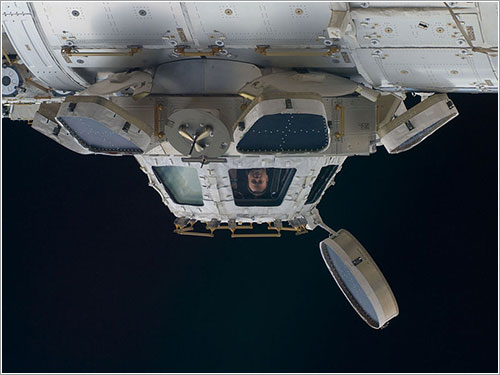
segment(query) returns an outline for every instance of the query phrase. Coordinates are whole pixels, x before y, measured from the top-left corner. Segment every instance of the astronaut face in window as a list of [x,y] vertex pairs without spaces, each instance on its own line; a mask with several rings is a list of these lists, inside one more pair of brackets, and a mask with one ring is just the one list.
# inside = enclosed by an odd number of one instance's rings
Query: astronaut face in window
[[269,178],[265,168],[261,168],[259,169],[251,169],[248,174],[248,187],[251,193],[257,196],[262,195],[266,191],[268,183]]

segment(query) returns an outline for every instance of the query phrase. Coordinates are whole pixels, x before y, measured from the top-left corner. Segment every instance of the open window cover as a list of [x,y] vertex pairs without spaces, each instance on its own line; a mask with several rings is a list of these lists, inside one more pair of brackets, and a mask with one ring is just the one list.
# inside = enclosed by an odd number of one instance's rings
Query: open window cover
[[235,203],[238,206],[279,206],[282,202],[287,192],[294,175],[297,169],[267,168],[250,168],[248,169],[233,169],[229,170],[230,179]]
[[198,174],[195,168],[174,166],[161,166],[157,167],[153,166],[153,171],[158,180],[163,184],[168,194],[173,201],[178,204],[198,206],[203,206],[203,199],[202,190]]
[[312,187],[305,204],[315,203],[320,197],[325,188],[335,173],[339,165],[330,165],[322,168]]
[[380,270],[366,250],[348,231],[341,229],[333,236],[321,242],[320,247],[321,254],[331,274],[339,287],[353,308],[370,327],[377,329],[384,328],[390,320],[398,315],[399,309],[395,298],[389,285]]

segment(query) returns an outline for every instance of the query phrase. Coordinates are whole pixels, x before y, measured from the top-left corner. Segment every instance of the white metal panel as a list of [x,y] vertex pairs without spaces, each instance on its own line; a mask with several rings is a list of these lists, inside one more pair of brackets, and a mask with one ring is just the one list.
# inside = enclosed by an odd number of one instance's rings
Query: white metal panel
[[191,39],[179,2],[35,2],[33,5],[50,43],[53,48],[59,48],[69,42],[81,48],[124,48],[131,45],[139,45],[149,48],[164,48],[169,46],[168,41],[161,38],[164,37],[176,39],[180,43],[189,43]]
[[43,36],[37,28],[31,14],[22,11],[18,13],[3,13],[2,22],[3,27],[17,53],[20,57],[22,61],[36,77],[46,85],[52,88],[70,90],[78,90],[83,88],[87,83],[73,71],[67,68],[66,69],[51,55],[44,42]]
[[497,0],[492,2],[478,2],[479,15],[481,23],[482,29],[482,33],[485,41],[487,45],[498,46],[498,25],[499,21],[498,8],[498,4]]
[[[135,156],[150,180],[153,187],[160,193],[164,202],[175,216],[193,218],[204,222],[214,219],[226,222],[230,219],[247,222],[268,222],[277,219],[290,220],[298,216],[307,216],[319,201],[312,205],[304,205],[311,188],[322,167],[329,164],[342,165],[346,157],[319,156],[297,157],[276,157],[272,155],[241,158],[228,156],[226,163],[213,163],[201,167],[200,162],[187,163],[181,161],[181,157],[169,157],[138,155]],[[295,168],[296,172],[284,199],[281,205],[276,207],[241,207],[235,205],[230,184],[228,170],[237,168]],[[157,180],[152,170],[152,166],[163,166],[165,165],[175,165],[195,168],[199,175],[203,193],[204,205],[200,206],[179,205],[171,200],[161,182]]]
[[455,89],[470,89],[480,91],[481,87],[490,87],[494,89],[498,89],[498,82],[487,55],[480,53],[471,53],[467,50],[453,49],[445,49],[389,48],[377,50],[365,49],[356,50],[357,57],[361,63],[363,69],[373,82],[374,86],[381,88],[398,87],[405,89],[419,91],[449,91]]
[[326,29],[330,19],[331,12],[328,2],[319,3],[277,2],[230,2],[226,3],[194,2],[184,4],[191,23],[194,37],[200,45],[211,45],[218,39],[224,39],[227,46],[252,46],[266,44],[273,46],[323,45],[323,40],[317,37],[327,37]]
[[[377,1],[373,2],[351,2],[350,5],[351,8],[390,8],[397,7],[406,8],[416,7],[439,8],[445,8],[443,2],[426,1],[416,2],[405,1],[401,2],[380,2]],[[453,8],[469,8],[475,6],[475,2],[467,2],[461,1],[457,2],[451,3]]]
[[11,15],[28,14],[31,12],[30,11],[26,2],[11,2],[3,1],[5,2],[1,2],[2,16]]
[[[360,47],[365,48],[404,47],[458,47],[467,45],[464,38],[447,10],[416,10],[406,11],[398,9],[381,11],[377,14],[353,20],[356,26],[357,37]],[[460,19],[464,24],[464,28],[472,37],[472,42],[477,46],[482,45],[483,41],[479,21],[477,14],[460,14]]]

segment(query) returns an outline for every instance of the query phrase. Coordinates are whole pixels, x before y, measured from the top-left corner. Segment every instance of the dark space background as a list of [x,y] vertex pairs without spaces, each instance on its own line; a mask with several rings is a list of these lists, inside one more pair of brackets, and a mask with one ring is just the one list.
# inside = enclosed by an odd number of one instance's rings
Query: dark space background
[[498,95],[450,95],[461,115],[411,151],[389,156],[383,147],[371,156],[350,157],[319,205],[324,220],[334,229],[346,228],[363,243],[386,276],[399,303],[400,313],[382,332],[371,329],[354,312],[337,287],[320,256],[318,244],[327,234],[320,229],[299,238],[290,233],[282,239],[232,239],[223,231],[214,239],[182,237],[172,233],[174,219],[132,157],[79,156],[19,122],[3,121],[2,240],[3,372],[498,372],[498,199]]

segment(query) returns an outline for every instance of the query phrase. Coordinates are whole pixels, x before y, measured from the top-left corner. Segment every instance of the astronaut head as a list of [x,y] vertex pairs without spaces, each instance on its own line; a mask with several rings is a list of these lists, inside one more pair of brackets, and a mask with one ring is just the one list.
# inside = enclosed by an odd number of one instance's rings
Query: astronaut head
[[261,195],[266,191],[268,183],[269,178],[265,168],[258,169],[251,169],[248,174],[248,186],[249,190],[253,195],[257,196]]

